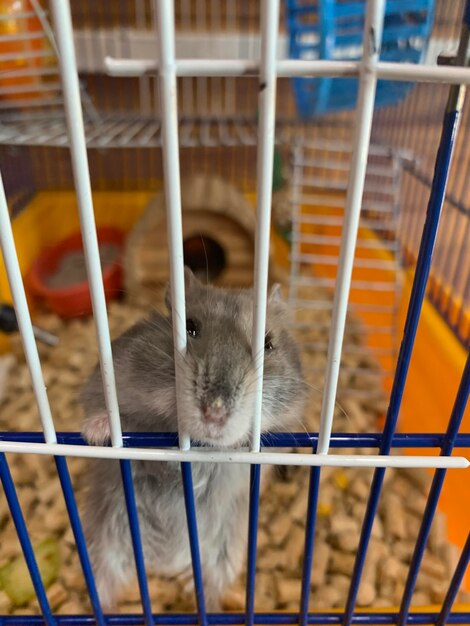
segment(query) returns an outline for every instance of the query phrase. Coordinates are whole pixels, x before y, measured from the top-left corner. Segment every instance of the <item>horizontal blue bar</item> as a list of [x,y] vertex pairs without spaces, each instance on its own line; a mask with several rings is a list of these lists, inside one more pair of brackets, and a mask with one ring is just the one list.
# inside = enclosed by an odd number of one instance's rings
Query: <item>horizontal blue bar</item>
[[[353,614],[352,624],[386,626],[396,624],[398,617],[398,613],[378,613],[369,612]],[[298,624],[299,618],[299,613],[274,612],[272,613],[256,613],[254,617],[254,623],[261,625],[285,625]],[[153,614],[154,624],[173,626],[190,626],[199,624],[197,614],[186,613],[180,614]],[[42,616],[28,615],[0,617],[0,626],[45,626]],[[219,624],[223,626],[236,626],[245,623],[245,613],[222,613],[218,614],[208,614],[208,624]],[[54,615],[57,626],[95,626],[95,618],[91,615]],[[314,625],[336,626],[342,623],[343,613],[324,612],[326,613],[310,613],[308,623]],[[107,620],[108,626],[143,626],[145,622],[142,615],[108,615]],[[409,614],[408,624],[418,626],[436,623],[439,614],[435,612],[413,612]],[[454,612],[449,615],[448,624],[468,625],[470,621],[470,612]]]
[[[446,433],[398,433],[393,436],[391,444],[392,448],[441,448],[446,442]],[[263,448],[278,447],[301,447],[310,448],[318,444],[318,433],[291,433],[263,434],[261,443]],[[178,437],[176,433],[140,433],[123,433],[124,447],[156,447],[161,448],[178,447]],[[378,448],[382,445],[383,433],[332,433],[330,447],[335,448]],[[0,442],[45,443],[44,435],[40,432],[0,432]],[[70,445],[88,445],[79,432],[57,432],[58,443]],[[470,433],[460,433],[456,439],[454,448],[470,448]]]

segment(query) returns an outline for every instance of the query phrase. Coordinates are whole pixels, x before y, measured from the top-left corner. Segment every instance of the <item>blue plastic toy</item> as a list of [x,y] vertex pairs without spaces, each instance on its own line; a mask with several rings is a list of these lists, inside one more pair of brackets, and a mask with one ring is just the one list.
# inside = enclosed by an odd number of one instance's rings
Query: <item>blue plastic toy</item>
[[[297,59],[356,60],[361,57],[366,0],[314,0],[310,2],[303,0],[286,0],[286,22],[289,39],[289,57]],[[386,4],[380,60],[396,62],[420,63],[425,55],[433,24],[435,0],[388,0]],[[354,108],[357,100],[358,78],[293,78],[294,93],[300,116],[305,119]],[[394,104],[403,99],[412,87],[413,83],[378,80],[375,106],[379,107]]]

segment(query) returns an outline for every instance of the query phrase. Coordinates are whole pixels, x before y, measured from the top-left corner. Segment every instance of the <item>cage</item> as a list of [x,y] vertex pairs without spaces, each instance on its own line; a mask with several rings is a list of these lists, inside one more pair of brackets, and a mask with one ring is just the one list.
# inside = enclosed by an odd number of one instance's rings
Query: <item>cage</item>
[[[293,3],[197,0],[103,3],[28,0],[8,3],[0,18],[0,165],[5,193],[0,195],[0,239],[4,264],[0,272],[0,302],[14,305],[20,334],[1,336],[0,478],[6,498],[0,499],[0,624],[374,623],[470,623],[466,570],[470,556],[468,500],[469,396],[468,102],[463,99],[468,81],[469,2],[420,2],[413,37],[396,58],[379,57],[382,30],[387,43],[393,25],[390,16],[403,2],[325,3],[324,18],[333,5],[359,10],[357,45],[374,30],[376,46],[364,46],[354,59],[289,58]],[[296,432],[261,433],[260,406],[254,412],[249,448],[217,451],[190,441],[187,432],[122,432],[111,342],[164,300],[163,282],[170,278],[174,317],[175,362],[185,358],[186,341],[183,261],[221,285],[245,286],[254,278],[253,310],[265,311],[268,282],[280,281],[293,318],[290,329],[301,351],[310,400]],[[207,612],[207,542],[202,532],[197,468],[206,464],[247,464],[246,563],[221,599],[224,613]],[[104,609],[83,525],[86,457],[112,459],[118,466],[133,553],[131,579],[112,613]],[[181,517],[188,526],[178,539],[189,550],[188,570],[175,579],[153,571],[141,531],[146,518],[134,479],[137,464],[170,463],[181,468]],[[23,287],[23,280],[37,255],[79,231],[84,240],[82,266],[88,277],[95,316],[64,320],[41,307]],[[110,446],[90,446],[82,436],[78,391],[99,357],[103,369],[111,436]],[[112,226],[126,233],[128,243],[123,260],[126,294],[106,307],[96,229]],[[321,119],[305,120],[299,107],[299,80],[332,86]],[[255,358],[267,346],[264,315],[258,315],[249,344]],[[358,93],[356,110],[347,110],[334,99],[351,82]],[[394,62],[420,59],[426,48],[426,65]],[[257,380],[262,380],[262,361],[255,359]],[[258,381],[254,396],[260,401],[263,391]],[[266,465],[277,466],[269,477]]]

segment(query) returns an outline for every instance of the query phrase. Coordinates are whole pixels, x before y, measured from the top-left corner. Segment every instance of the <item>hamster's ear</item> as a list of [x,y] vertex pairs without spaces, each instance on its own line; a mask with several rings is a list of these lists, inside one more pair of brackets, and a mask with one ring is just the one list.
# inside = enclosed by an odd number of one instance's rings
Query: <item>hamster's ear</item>
[[272,285],[272,286],[268,296],[268,301],[267,305],[268,311],[271,315],[278,317],[280,321],[285,320],[288,313],[288,305],[283,296],[281,286],[278,282]]
[[185,266],[184,270],[185,286],[185,291],[188,292],[195,287],[201,286],[201,284],[192,271],[188,266]]
[[279,283],[274,283],[271,288],[268,298],[268,303],[271,304],[285,304],[285,302],[282,295],[281,286]]
[[[185,266],[184,271],[185,290],[185,294],[187,294],[194,288],[201,285],[201,284],[188,266]],[[168,282],[165,295],[165,303],[169,311],[171,311],[171,296],[170,283]]]
[[95,413],[86,418],[82,430],[82,435],[87,442],[92,445],[105,445],[110,441],[111,436],[109,420],[106,412],[102,412],[98,413]]

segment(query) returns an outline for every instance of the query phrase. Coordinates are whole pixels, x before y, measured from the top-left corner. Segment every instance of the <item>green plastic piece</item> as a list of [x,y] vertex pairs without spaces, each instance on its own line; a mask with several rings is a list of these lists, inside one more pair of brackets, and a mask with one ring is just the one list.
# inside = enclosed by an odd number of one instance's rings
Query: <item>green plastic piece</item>
[[[0,587],[2,587],[12,603],[16,607],[20,607],[26,604],[35,597],[35,592],[27,566],[23,556],[22,555],[0,568]],[[58,543],[53,539],[48,539],[34,546],[34,552],[43,583],[46,588],[57,578],[60,566],[60,555]]]

